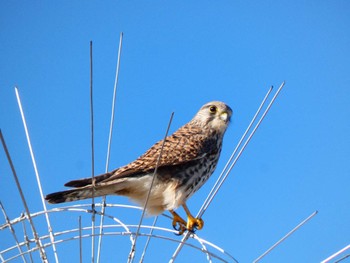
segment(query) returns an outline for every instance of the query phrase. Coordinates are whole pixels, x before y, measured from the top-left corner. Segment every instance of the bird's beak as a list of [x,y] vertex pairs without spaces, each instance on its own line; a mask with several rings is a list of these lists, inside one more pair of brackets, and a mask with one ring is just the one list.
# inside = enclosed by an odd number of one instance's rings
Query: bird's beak
[[220,115],[220,119],[224,121],[226,123],[230,121],[230,120],[229,116],[227,112],[222,112]]

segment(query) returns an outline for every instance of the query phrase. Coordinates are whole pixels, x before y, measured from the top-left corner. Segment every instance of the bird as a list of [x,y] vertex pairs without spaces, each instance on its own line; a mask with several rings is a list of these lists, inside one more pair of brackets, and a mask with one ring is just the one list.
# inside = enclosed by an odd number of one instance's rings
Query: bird
[[[186,230],[192,232],[203,228],[204,224],[203,219],[194,217],[185,203],[208,179],[216,169],[222,147],[223,138],[231,120],[232,110],[228,105],[218,100],[204,104],[191,120],[163,140],[157,142],[143,154],[135,160],[124,166],[98,176],[69,181],[64,186],[74,188],[46,195],[45,199],[52,204],[75,201],[95,197],[110,195],[116,195],[125,196],[144,207],[148,195],[148,202],[145,208],[148,215],[158,215],[167,210],[173,215],[172,225],[179,235],[183,234]],[[175,210],[182,206],[188,218],[186,222]]]

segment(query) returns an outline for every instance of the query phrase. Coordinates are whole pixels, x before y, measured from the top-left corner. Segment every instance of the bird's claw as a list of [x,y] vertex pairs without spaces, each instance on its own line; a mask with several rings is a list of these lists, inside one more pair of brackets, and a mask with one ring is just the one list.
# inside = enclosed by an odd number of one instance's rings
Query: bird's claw
[[204,222],[202,219],[193,218],[189,218],[187,223],[179,217],[174,217],[172,224],[173,228],[179,232],[175,235],[182,235],[186,230],[192,233],[195,233],[197,229],[198,230],[199,230],[203,228]]
[[189,232],[193,233],[197,230],[198,230],[202,229],[204,225],[204,221],[200,218],[197,218],[189,217],[187,223],[186,227]]
[[186,230],[186,223],[180,216],[176,215],[175,214],[173,220],[172,224],[173,228],[177,231],[179,232],[175,235],[182,235]]
[[176,222],[175,225],[173,221],[173,228],[177,231],[179,232],[174,234],[179,236],[181,235],[187,230],[185,226],[186,225],[180,224],[182,223]]
[[198,230],[202,229],[204,225],[204,221],[200,218],[196,218],[191,215],[186,206],[185,210],[187,214],[187,222],[178,215],[175,211],[171,210],[169,211],[172,213],[173,217],[172,225],[175,230],[179,232],[175,235],[182,235],[186,230],[190,232],[191,233],[195,233],[196,230]]

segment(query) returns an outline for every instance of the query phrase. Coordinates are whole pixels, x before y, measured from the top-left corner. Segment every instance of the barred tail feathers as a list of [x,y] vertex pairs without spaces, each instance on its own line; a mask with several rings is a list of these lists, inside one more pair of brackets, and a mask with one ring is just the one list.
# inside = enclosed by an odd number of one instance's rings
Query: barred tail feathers
[[[69,190],[52,193],[47,195],[45,198],[49,203],[54,204],[68,202],[92,198],[92,187],[83,187],[85,188]],[[95,197],[99,196],[98,191],[94,191],[94,195]]]
[[57,192],[52,193],[47,195],[45,198],[49,203],[54,204],[74,201],[92,198],[92,196],[96,197],[115,194],[118,195],[122,194],[127,186],[126,180],[124,179],[118,181],[113,184],[103,185],[96,185],[93,192],[93,185],[89,185],[82,187],[78,187],[74,189]]

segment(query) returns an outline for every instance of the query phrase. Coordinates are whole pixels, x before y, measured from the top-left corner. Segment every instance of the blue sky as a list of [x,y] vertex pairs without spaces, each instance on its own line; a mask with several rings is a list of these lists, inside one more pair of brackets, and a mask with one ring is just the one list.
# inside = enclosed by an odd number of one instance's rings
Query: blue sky
[[[350,81],[350,28],[349,3],[345,1],[154,1],[110,1],[38,2],[2,1],[0,7],[0,127],[6,139],[31,212],[41,211],[42,207],[14,92],[14,86],[18,85],[29,128],[43,188],[45,194],[63,189],[63,184],[72,179],[91,176],[89,114],[89,41],[93,40],[94,58],[95,155],[96,174],[104,173],[111,103],[120,31],[124,35],[110,167],[112,169],[130,162],[163,137],[171,112],[175,112],[171,132],[189,121],[200,107],[208,101],[221,100],[230,105],[233,110],[232,124],[226,134],[220,163],[212,178],[187,204],[196,213],[216,179],[269,87],[273,85],[277,88],[285,79],[286,85],[267,117],[204,216],[205,227],[197,234],[223,248],[242,262],[252,261],[290,230],[314,211],[320,211],[317,216],[265,258],[262,262],[318,262],[349,244],[350,228],[350,167],[349,163],[350,101],[349,85]],[[2,192],[0,198],[11,218],[18,217],[24,210],[5,156],[1,149],[0,158]],[[114,237],[106,242],[109,259],[126,260],[130,244],[126,237]],[[176,246],[172,243],[154,241],[145,262],[163,262],[168,260]],[[66,214],[66,221],[59,217],[53,218],[53,228],[60,230],[77,226],[77,213]],[[78,255],[76,241],[68,246],[57,246],[63,263]],[[193,258],[205,258],[199,253],[186,248],[179,257],[179,262],[192,262]],[[138,222],[139,212],[122,214],[127,222]],[[108,202],[130,204],[126,198],[110,197]],[[15,243],[9,234],[1,234],[7,246]],[[170,228],[170,221],[162,219],[158,225]],[[84,257],[89,260],[89,244],[86,240]],[[38,222],[41,235],[47,233],[46,227]],[[88,226],[91,215],[83,215]]]

